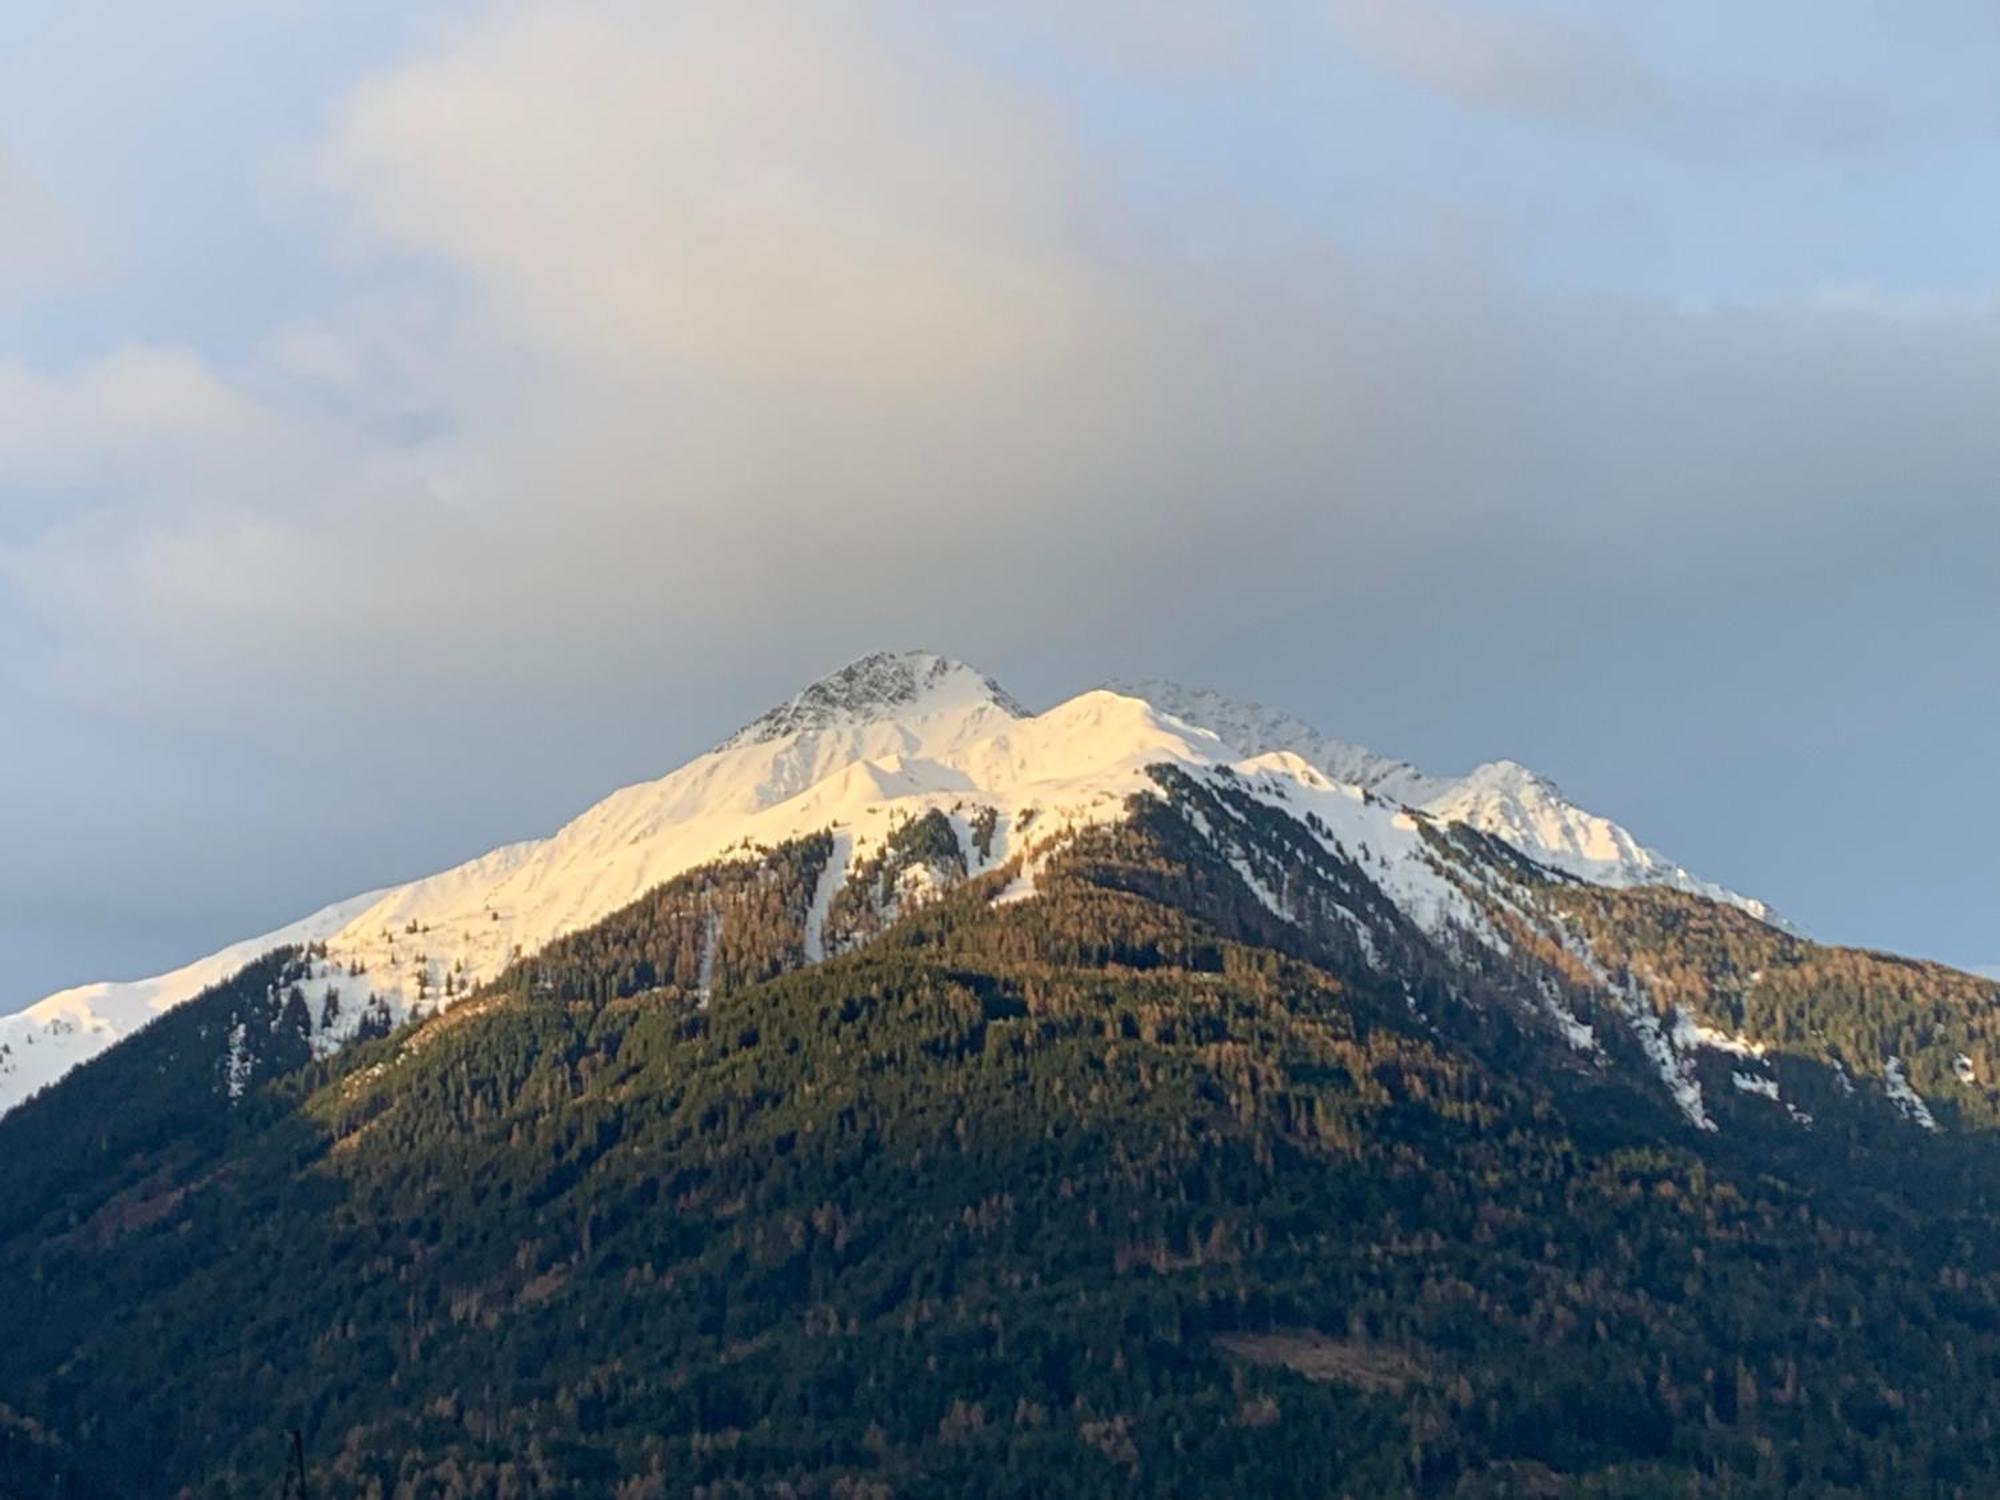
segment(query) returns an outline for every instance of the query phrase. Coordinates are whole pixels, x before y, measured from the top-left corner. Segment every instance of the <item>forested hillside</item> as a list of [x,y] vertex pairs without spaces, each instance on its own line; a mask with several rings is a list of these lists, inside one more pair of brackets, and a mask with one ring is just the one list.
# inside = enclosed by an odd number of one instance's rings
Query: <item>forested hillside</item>
[[[1992,1144],[1970,1116],[1933,1135],[1876,1101],[1837,1131],[1745,1115],[1719,1134],[1694,1129],[1665,1096],[1562,1045],[1494,974],[1459,968],[1385,911],[1364,945],[1336,908],[1366,899],[1367,882],[1274,823],[1255,863],[1198,836],[1234,793],[1168,779],[1124,821],[1084,833],[1050,859],[1033,900],[993,904],[1012,870],[960,884],[841,957],[799,968],[823,838],[692,874],[510,971],[443,1016],[325,1058],[286,1039],[283,957],[180,1010],[0,1123],[0,1389],[13,1495],[276,1496],[297,1431],[314,1496],[1015,1495],[1989,1495],[2000,1476],[2000,1253]],[[1654,911],[1655,928],[1619,913],[1635,962],[1681,975],[1708,906],[1674,894],[1608,893]],[[219,1073],[186,1044],[252,1014],[274,1018],[250,1073]],[[943,840],[915,827],[886,858],[950,864]],[[1841,1003],[1799,1032],[1851,1015],[1843,1049],[1875,1037],[1869,1008]],[[1776,1016],[1806,990],[1773,978],[1749,989]],[[1610,919],[1571,883],[1552,883],[1576,923]],[[1920,976],[1900,1004],[1971,1001]],[[1799,943],[1786,973],[1841,966]],[[1257,893],[1293,890],[1290,919]],[[1718,947],[1706,962],[1774,963]],[[873,873],[876,911],[899,881]]]

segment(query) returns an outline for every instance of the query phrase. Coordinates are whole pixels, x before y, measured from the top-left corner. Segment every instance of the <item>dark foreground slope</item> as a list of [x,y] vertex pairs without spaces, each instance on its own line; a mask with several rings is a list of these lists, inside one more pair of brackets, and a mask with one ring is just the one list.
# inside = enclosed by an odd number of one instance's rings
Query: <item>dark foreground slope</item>
[[[176,1056],[127,1045],[0,1125],[0,1397],[36,1451],[0,1494],[277,1496],[296,1428],[313,1496],[1010,1495],[1988,1495],[2000,1488],[2000,1297],[1988,1140],[1824,1131],[1782,1154],[1754,1134],[1694,1132],[1659,1099],[1564,1062],[1493,997],[1412,945],[1378,968],[1267,914],[1226,865],[1202,860],[1163,807],[1090,837],[1043,876],[1039,900],[993,906],[997,882],[972,883],[848,955],[787,973],[806,845],[776,852],[760,878],[689,876],[428,1024],[315,1063],[274,1044],[248,1089],[170,1118],[145,1079]],[[691,954],[718,902],[763,913],[721,978],[696,986]],[[184,1009],[191,1036],[252,1006],[283,1039],[282,984],[264,976]]]

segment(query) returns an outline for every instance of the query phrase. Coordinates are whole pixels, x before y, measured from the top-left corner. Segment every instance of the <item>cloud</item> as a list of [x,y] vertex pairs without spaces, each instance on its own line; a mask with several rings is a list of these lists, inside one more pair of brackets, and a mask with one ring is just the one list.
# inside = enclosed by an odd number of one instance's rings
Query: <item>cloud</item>
[[248,407],[194,353],[185,350],[132,344],[58,375],[37,370],[17,361],[0,361],[0,485],[79,483],[126,468],[132,461],[158,457],[164,450],[225,441],[240,431],[249,418]]
[[1029,35],[1056,42],[1068,55],[1116,72],[1169,80],[1241,71],[1264,59],[1293,36],[1293,7],[1290,3],[1252,8],[1222,0],[1098,0],[1084,7],[1065,0],[1019,0],[1007,9],[1010,19]]
[[1605,130],[1644,132],[1660,126],[1675,110],[1665,81],[1612,35],[1541,9],[1482,0],[1333,0],[1332,12],[1342,36],[1358,56],[1463,105],[1539,121]]
[[[133,350],[54,382],[16,368],[0,452],[47,480],[141,444],[175,443],[176,462],[135,467],[127,507],[28,528],[0,559],[20,595],[65,626],[76,679],[118,698],[170,679],[184,705],[262,681],[325,680],[362,693],[467,674],[498,685],[626,670],[647,641],[777,653],[805,632],[862,646],[953,632],[1023,650],[1092,633],[1200,631],[1199,601],[1313,599],[1327,631],[1389,612],[1432,639],[1490,607],[1570,622],[1595,610],[1668,611],[1696,571],[1742,575],[1841,550],[1855,534],[2000,489],[2000,442],[1987,435],[2000,319],[1983,300],[1939,308],[1853,294],[1690,310],[1633,299],[1530,294],[1487,261],[1446,250],[1391,265],[1320,247],[1188,255],[1121,199],[1120,184],[1030,93],[933,51],[929,31],[867,24],[868,10],[758,5],[659,9],[615,0],[552,0],[506,8],[355,88],[317,158],[373,289],[353,304],[287,327],[227,386],[188,355]],[[1535,52],[1519,19],[1442,47],[1452,77],[1504,99],[1562,95],[1595,54],[1575,40]],[[357,655],[396,664],[354,686]]]
[[54,201],[16,156],[0,141],[0,298],[59,277],[80,254],[79,238]]
[[1075,178],[1047,123],[941,55],[900,56],[830,10],[758,4],[664,8],[610,1],[522,6],[446,48],[380,76],[353,93],[322,159],[325,179],[352,201],[362,229],[383,244],[437,257],[474,276],[519,337],[570,356],[651,361],[763,379],[897,385],[974,375],[1038,345],[1060,345],[1088,293],[1062,252]]
[[[617,778],[659,771],[805,672],[879,645],[928,644],[1074,688],[1074,673],[1175,669],[1289,701],[1399,752],[1454,758],[1603,738],[1605,762],[1677,775],[1698,747],[1766,740],[1832,765],[1843,738],[1919,721],[1938,747],[1991,739],[1976,719],[2000,559],[2000,304],[1852,287],[1702,304],[1526,285],[1489,245],[1411,235],[1390,257],[1341,240],[1352,221],[1301,214],[1317,183],[1379,168],[1392,185],[1350,216],[1372,230],[1436,184],[1293,135],[1267,158],[1233,79],[1218,103],[1189,70],[1259,65],[1226,9],[1177,5],[1185,28],[1086,104],[1133,106],[1111,131],[1064,95],[1070,62],[969,41],[928,9],[869,2],[652,6],[620,0],[520,0],[487,8],[352,87],[304,155],[338,279],[315,260],[281,326],[224,354],[136,341],[84,360],[0,360],[0,621],[5,702],[41,705],[30,788],[70,775],[75,806],[44,817],[41,848],[67,852],[101,799],[44,722],[67,722],[151,803],[159,744],[186,736],[179,784],[219,783],[184,825],[299,829],[297,857],[234,860],[231,870],[286,868],[301,900],[370,879],[442,863],[428,832],[461,808],[464,843],[531,830]],[[1670,102],[1608,39],[1466,4],[1342,11],[1381,62],[1471,105],[1591,128],[1646,131]],[[1035,47],[1076,46],[1101,81],[1141,7],[1046,24]],[[1823,796],[1770,841],[1798,848],[1839,795],[1781,770],[1713,838],[1737,837],[1797,785]],[[134,834],[117,826],[73,884],[85,892]],[[1674,829],[1714,799],[1692,790],[1657,836],[1696,858]],[[243,816],[237,783],[254,770],[266,799]]]

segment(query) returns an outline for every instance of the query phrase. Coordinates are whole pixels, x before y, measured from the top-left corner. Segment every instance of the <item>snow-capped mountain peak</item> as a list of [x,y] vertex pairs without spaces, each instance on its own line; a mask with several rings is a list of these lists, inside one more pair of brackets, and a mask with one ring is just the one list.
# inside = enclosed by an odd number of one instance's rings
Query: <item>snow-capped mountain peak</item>
[[1425,818],[1469,823],[1578,878],[1609,884],[1667,883],[1765,914],[1762,906],[1698,880],[1608,821],[1571,805],[1550,782],[1511,762],[1493,762],[1462,778],[1442,779],[1324,734],[1291,715],[1162,682],[1087,692],[1034,716],[978,670],[926,651],[869,655],[810,686],[675,772],[613,793],[548,837],[506,846],[447,871],[353,900],[155,979],[72,988],[0,1020],[0,1111],[276,946],[313,942],[317,949],[299,987],[311,1011],[336,1017],[311,1040],[322,1051],[340,1045],[366,1015],[394,1020],[451,1000],[564,934],[585,928],[687,870],[822,831],[835,838],[817,909],[907,820],[938,813],[957,830],[968,875],[1022,859],[1014,889],[1031,891],[1043,840],[1122,816],[1132,794],[1152,788],[1151,768],[1170,763],[1199,773],[1231,767],[1280,801],[1313,814],[1316,828],[1368,861],[1391,898],[1424,929],[1470,920],[1455,887],[1438,873],[1420,831]]
[[1211,690],[1158,679],[1110,682],[1109,690],[1139,698],[1182,721],[1211,731],[1245,758],[1288,750],[1336,781],[1355,786],[1408,805],[1418,806],[1450,785],[1446,779],[1429,776],[1413,766],[1327,734],[1291,714]]
[[1597,867],[1644,868],[1660,861],[1621,826],[1581,809],[1567,799],[1554,782],[1516,761],[1505,759],[1483,763],[1424,802],[1425,809],[1442,818],[1469,823],[1534,853],[1545,862],[1581,875]]
[[[448,1000],[558,937],[589,925],[692,867],[819,830],[840,828],[842,860],[879,844],[895,821],[934,806],[958,807],[973,793],[1011,813],[1021,799],[1076,822],[1111,815],[1141,778],[1139,761],[1174,758],[1180,743],[1169,735],[1147,734],[1133,717],[1052,713],[1036,720],[982,672],[935,653],[917,651],[866,656],[803,690],[709,752],[662,777],[616,791],[546,838],[509,845],[449,870],[329,908],[326,913],[153,979],[77,986],[0,1019],[0,1111],[273,948],[307,941],[324,944],[325,955],[301,987],[315,1012],[328,993],[343,990],[340,1026],[358,1024],[368,1009],[348,1002],[363,995],[394,1019]],[[315,1045],[339,1045],[340,1035],[315,1036]],[[990,848],[1010,847],[1004,828]]]
[[1186,723],[1208,729],[1245,756],[1288,750],[1332,778],[1423,811],[1442,821],[1463,823],[1507,842],[1543,864],[1592,883],[1621,886],[1664,885],[1731,904],[1763,920],[1783,925],[1766,904],[1702,879],[1641,842],[1625,828],[1570,801],[1552,780],[1511,759],[1490,760],[1461,777],[1440,777],[1326,734],[1295,716],[1209,690],[1152,680],[1123,688]]
[[1021,718],[1028,712],[992,679],[965,664],[927,651],[869,653],[819,680],[751,722],[716,748],[722,752],[800,734],[855,727],[886,720],[910,724],[971,713],[996,718]]
[[1442,820],[1464,822],[1520,848],[1542,863],[1592,883],[1617,886],[1664,885],[1733,905],[1764,921],[1781,924],[1765,903],[1702,879],[1639,840],[1625,828],[1570,801],[1553,781],[1511,759],[1484,763],[1423,803],[1423,809]]

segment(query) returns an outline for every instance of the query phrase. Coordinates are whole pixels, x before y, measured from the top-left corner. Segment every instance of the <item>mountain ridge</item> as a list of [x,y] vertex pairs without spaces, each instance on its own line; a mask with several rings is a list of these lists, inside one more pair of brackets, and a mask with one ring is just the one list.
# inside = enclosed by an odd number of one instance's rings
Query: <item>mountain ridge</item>
[[1142,680],[1127,684],[1133,693],[1194,724],[1209,728],[1250,755],[1276,749],[1291,750],[1337,780],[1352,783],[1448,820],[1469,823],[1578,878],[1596,883],[1624,885],[1663,884],[1739,907],[1761,920],[1790,928],[1766,903],[1692,874],[1680,864],[1646,846],[1621,826],[1574,804],[1551,779],[1509,758],[1484,762],[1462,776],[1438,776],[1324,733],[1290,714],[1218,692],[1162,680]]
[[[847,829],[830,881],[837,890],[847,864],[882,843],[895,819],[955,803],[981,802],[1004,816],[987,854],[995,865],[1018,853],[1014,822],[1026,812],[1073,829],[1114,815],[1154,761],[1213,765],[1291,756],[1275,773],[1297,784],[1307,766],[1319,780],[1480,828],[1581,879],[1632,885],[1653,878],[1769,916],[1764,906],[1694,878],[1608,821],[1580,811],[1526,769],[1441,779],[1321,733],[1293,716],[1160,681],[1084,693],[1034,715],[979,670],[928,650],[867,655],[818,680],[676,771],[614,792],[546,838],[509,844],[451,869],[334,904],[301,921],[149,980],[71,987],[0,1020],[0,1112],[259,953],[288,942],[323,943],[328,953],[303,987],[311,1004],[364,994],[398,1019],[452,1002],[513,960],[607,914],[681,871],[753,843],[775,843],[833,824]],[[1405,898],[1434,913],[1452,904],[1418,862],[1407,864]],[[334,1005],[335,1018],[314,1045],[334,1048],[367,1007]],[[1404,838],[1387,824],[1372,835],[1379,845]]]

